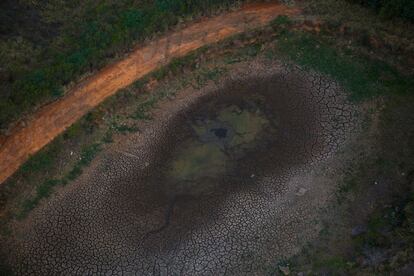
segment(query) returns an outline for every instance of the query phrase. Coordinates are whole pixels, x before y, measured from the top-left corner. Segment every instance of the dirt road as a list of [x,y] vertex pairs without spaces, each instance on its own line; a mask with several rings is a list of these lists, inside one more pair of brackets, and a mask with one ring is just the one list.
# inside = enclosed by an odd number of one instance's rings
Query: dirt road
[[120,89],[127,86],[157,68],[167,63],[173,58],[182,56],[207,44],[213,43],[235,34],[264,25],[279,15],[292,15],[297,14],[298,10],[274,3],[245,6],[240,10],[216,17],[202,20],[182,30],[163,37],[135,50],[124,59],[105,68],[93,76],[80,83],[59,100],[45,106],[35,114],[31,120],[27,122],[26,127],[17,129],[5,140],[0,149],[0,183],[4,182],[11,175],[33,154],[38,151],[94,107],[110,96],[114,94]]

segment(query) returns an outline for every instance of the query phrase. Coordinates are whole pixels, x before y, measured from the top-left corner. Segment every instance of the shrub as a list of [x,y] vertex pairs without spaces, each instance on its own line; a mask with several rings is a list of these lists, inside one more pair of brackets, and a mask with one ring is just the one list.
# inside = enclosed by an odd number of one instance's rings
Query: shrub
[[363,5],[371,8],[378,12],[382,17],[386,18],[390,18],[399,17],[409,21],[414,22],[414,1],[410,0],[349,0],[349,1]]

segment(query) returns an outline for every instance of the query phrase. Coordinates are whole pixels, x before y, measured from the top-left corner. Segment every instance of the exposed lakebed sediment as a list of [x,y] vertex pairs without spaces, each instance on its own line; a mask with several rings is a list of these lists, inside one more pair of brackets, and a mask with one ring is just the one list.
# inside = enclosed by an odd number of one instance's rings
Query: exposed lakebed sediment
[[317,209],[326,205],[334,189],[334,183],[316,173],[334,159],[356,125],[355,112],[346,99],[345,93],[336,82],[315,73],[305,71],[297,67],[258,60],[238,67],[216,84],[212,83],[199,90],[191,89],[178,93],[175,99],[164,101],[154,112],[153,119],[145,125],[140,133],[132,134],[124,141],[113,146],[101,155],[78,180],[65,187],[52,199],[35,210],[29,219],[15,225],[16,236],[10,243],[10,264],[17,273],[42,275],[59,274],[129,273],[134,274],[211,274],[226,273],[235,274],[262,273],[278,259],[296,253],[304,242],[317,237],[318,227],[314,220]]

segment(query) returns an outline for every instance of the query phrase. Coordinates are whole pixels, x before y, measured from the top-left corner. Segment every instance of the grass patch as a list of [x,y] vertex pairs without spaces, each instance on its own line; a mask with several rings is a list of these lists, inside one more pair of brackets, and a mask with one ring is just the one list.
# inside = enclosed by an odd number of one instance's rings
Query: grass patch
[[411,126],[414,121],[412,96],[390,98],[381,111],[378,124],[372,126],[376,132],[371,141],[373,148],[363,147],[356,152],[353,159],[349,159],[343,180],[339,187],[338,199],[341,199],[340,205],[336,203],[327,209],[340,209],[328,216],[326,222],[330,227],[330,232],[326,240],[322,241],[325,236],[320,235],[316,242],[312,243],[311,247],[294,258],[295,271],[308,271],[310,275],[319,275],[323,273],[333,275],[389,275],[398,274],[400,269],[407,264],[411,263],[414,257],[414,196],[412,184],[414,173],[413,161],[414,152]]
[[20,169],[23,174],[27,174],[35,172],[38,172],[46,170],[50,168],[54,165],[54,162],[59,153],[59,149],[61,145],[61,140],[57,139],[55,142],[49,145],[44,149],[29,158],[29,160],[24,163]]
[[[253,43],[248,43],[245,45],[241,46],[231,45],[232,40],[233,41],[242,41],[247,39],[243,33],[232,38],[227,40],[225,43],[228,43],[227,47],[231,48],[232,47],[236,47],[237,50],[234,51],[225,56],[224,59],[225,64],[232,64],[237,63],[248,60],[259,55],[262,50],[263,45],[262,41],[257,41]],[[257,34],[258,37],[261,34]]]
[[197,71],[196,74],[195,79],[195,83],[193,87],[198,89],[205,85],[208,81],[212,81],[216,82],[222,74],[226,72],[226,69],[223,67],[215,67],[211,68],[203,68]]
[[82,129],[82,126],[78,121],[71,126],[64,132],[63,137],[66,140],[71,139],[77,136],[81,133]]
[[195,68],[196,61],[198,56],[205,50],[205,47],[203,47],[199,49],[194,51],[189,54],[182,57],[174,58],[170,61],[167,65],[160,68],[151,74],[154,78],[158,80],[158,81],[165,78],[168,74],[172,74],[170,75],[181,73],[184,67],[185,68],[191,67]]
[[99,143],[95,143],[82,149],[81,154],[80,160],[76,163],[73,169],[69,172],[68,178],[71,180],[75,179],[78,176],[82,173],[82,169],[90,164],[94,158],[101,149],[101,144]]
[[113,132],[111,130],[107,130],[102,139],[102,142],[106,144],[112,143],[114,141],[113,138]]
[[351,165],[346,171],[342,181],[338,188],[336,195],[339,204],[343,203],[351,193],[357,193],[363,186],[363,182],[369,181],[365,177],[368,173],[370,168],[375,167],[375,160],[371,157],[363,157],[366,158],[365,162],[356,162]]
[[323,268],[331,270],[337,273],[340,272],[346,272],[346,270],[349,266],[349,263],[342,258],[340,257],[336,257],[332,256],[334,257],[328,257],[318,260],[317,259],[313,265],[316,270]]
[[19,213],[17,216],[18,219],[22,219],[26,217],[29,212],[36,207],[41,200],[41,199],[49,197],[53,190],[55,186],[61,184],[61,181],[56,179],[50,179],[52,180],[48,180],[44,181],[41,185],[37,187],[35,196],[33,198],[25,200],[22,205]]
[[337,80],[350,92],[350,98],[354,100],[361,100],[371,98],[375,96],[382,95],[409,94],[414,84],[414,79],[408,76],[403,76],[395,69],[383,62],[356,55],[351,51],[337,49],[331,42],[321,39],[315,35],[308,33],[297,31],[289,31],[287,32],[282,32],[277,43],[277,51],[297,63],[309,69],[315,70],[328,75]]
[[26,217],[30,211],[36,207],[42,199],[49,197],[53,192],[56,186],[61,185],[65,185],[68,181],[72,181],[82,174],[83,168],[89,165],[100,150],[102,145],[96,143],[86,147],[82,150],[80,160],[76,162],[74,166],[68,173],[68,174],[59,179],[48,179],[43,182],[37,188],[34,197],[25,200],[22,205],[20,211],[17,215],[17,219],[22,219]]
[[115,128],[119,133],[130,133],[138,131],[138,128],[129,126],[128,125],[120,124],[122,125],[117,124],[116,123]]
[[146,100],[142,103],[139,104],[135,112],[132,116],[133,119],[140,120],[151,120],[152,118],[150,114],[148,113],[150,109],[152,109],[158,101],[159,99],[159,97],[152,95]]
[[270,25],[275,27],[278,26],[286,26],[291,24],[292,22],[290,18],[288,16],[284,15],[279,15],[279,16],[275,18],[275,19],[271,21]]

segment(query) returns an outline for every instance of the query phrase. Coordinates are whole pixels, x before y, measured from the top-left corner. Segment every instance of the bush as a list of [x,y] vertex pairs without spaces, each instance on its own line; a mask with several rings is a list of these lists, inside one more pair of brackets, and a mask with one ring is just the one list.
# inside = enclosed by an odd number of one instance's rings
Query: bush
[[378,12],[382,17],[386,18],[390,18],[399,17],[409,21],[414,22],[414,1],[410,0],[349,0],[349,1],[363,5],[371,8]]

